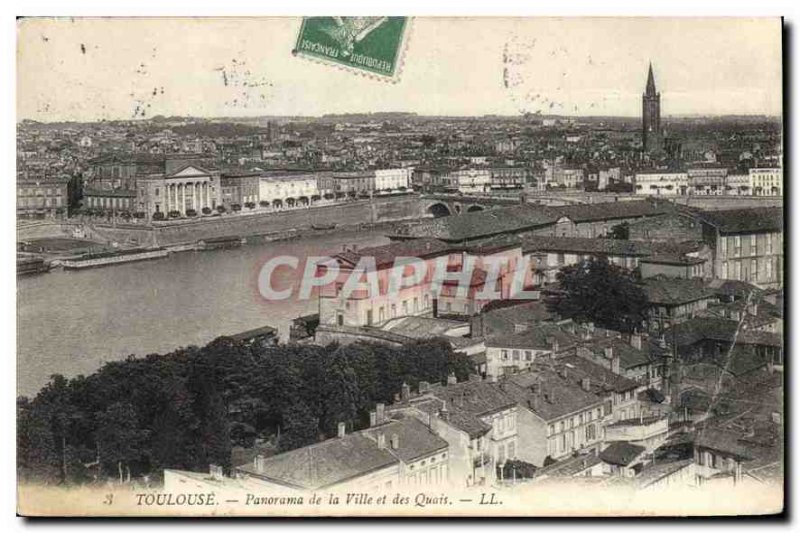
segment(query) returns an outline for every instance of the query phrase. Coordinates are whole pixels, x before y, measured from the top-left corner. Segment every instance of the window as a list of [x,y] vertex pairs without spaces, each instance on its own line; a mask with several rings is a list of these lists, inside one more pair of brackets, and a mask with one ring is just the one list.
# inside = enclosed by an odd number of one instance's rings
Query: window
[[505,361],[508,360],[508,351],[506,350],[501,350],[501,359]]
[[772,234],[770,233],[766,235],[767,242],[766,245],[766,254],[770,256],[773,252],[772,244],[773,244],[772,238]]
[[515,442],[511,441],[508,445],[508,455],[509,459],[514,459],[516,456],[516,449]]
[[757,238],[756,234],[751,234],[750,237],[750,255],[757,255]]
[[757,259],[753,259],[751,260],[750,271],[750,277],[751,281],[757,281],[758,279],[758,263]]
[[552,436],[554,433],[555,428],[553,424],[550,424],[548,427],[548,436]]
[[563,432],[565,428],[565,422],[563,421],[562,420],[559,424],[559,432]]
[[586,426],[585,432],[586,440],[589,441],[595,440],[596,436],[596,431],[595,426],[594,424],[590,424]]
[[738,257],[741,253],[741,238],[739,235],[735,235],[737,236],[734,236],[734,255]]
[[532,361],[532,352],[527,350],[525,352],[525,360],[528,361]]
[[513,350],[512,352],[512,356],[514,361],[519,361],[520,357],[519,350]]
[[559,443],[559,452],[564,452],[566,449],[566,434],[562,434]]

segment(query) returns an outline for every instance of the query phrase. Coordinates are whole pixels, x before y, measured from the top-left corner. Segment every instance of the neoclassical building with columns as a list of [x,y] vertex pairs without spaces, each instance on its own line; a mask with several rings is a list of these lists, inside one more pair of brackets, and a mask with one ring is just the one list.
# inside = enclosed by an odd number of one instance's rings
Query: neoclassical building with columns
[[192,209],[201,215],[203,208],[207,207],[213,210],[221,203],[220,196],[221,192],[219,172],[205,169],[196,165],[188,164],[168,174],[151,175],[139,178],[137,189],[137,210],[145,212],[148,219],[152,218],[153,214],[162,211],[166,217],[171,211],[177,211],[182,216],[186,215],[187,210]]

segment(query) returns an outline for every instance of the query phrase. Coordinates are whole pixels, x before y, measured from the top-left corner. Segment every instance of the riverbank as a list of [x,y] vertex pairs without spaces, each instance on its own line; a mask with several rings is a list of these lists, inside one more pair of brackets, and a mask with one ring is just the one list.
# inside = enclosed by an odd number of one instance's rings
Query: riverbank
[[[365,230],[356,225],[329,231],[305,231],[285,240],[274,234],[271,240],[253,239],[238,248],[210,251],[192,251],[187,248],[184,253],[171,253],[166,258],[81,270],[56,270],[46,274],[21,277],[17,280],[17,312],[18,394],[34,395],[55,372],[70,377],[93,372],[105,362],[123,359],[131,354],[167,353],[180,346],[203,345],[221,335],[231,335],[266,326],[278,328],[282,339],[287,337],[291,319],[318,312],[317,299],[301,300],[295,298],[278,301],[268,300],[259,292],[258,277],[264,263],[272,257],[283,255],[297,257],[301,265],[307,256],[334,255],[345,245],[362,248],[388,243],[384,229]],[[303,270],[279,269],[276,273],[276,286],[287,287],[299,283]]]

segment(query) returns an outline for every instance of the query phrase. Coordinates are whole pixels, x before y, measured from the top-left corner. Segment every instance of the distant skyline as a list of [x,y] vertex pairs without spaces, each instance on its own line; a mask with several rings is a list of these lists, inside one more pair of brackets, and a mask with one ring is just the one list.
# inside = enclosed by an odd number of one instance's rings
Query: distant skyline
[[291,55],[300,18],[144,19],[21,19],[18,23],[17,120],[68,121],[122,120],[160,115],[206,118],[272,116],[321,116],[327,114],[396,112],[451,116],[514,115],[533,113],[571,117],[640,117],[648,62],[652,61],[664,117],[736,115],[782,116],[781,26],[780,19],[527,18],[414,18],[399,82],[379,81]]

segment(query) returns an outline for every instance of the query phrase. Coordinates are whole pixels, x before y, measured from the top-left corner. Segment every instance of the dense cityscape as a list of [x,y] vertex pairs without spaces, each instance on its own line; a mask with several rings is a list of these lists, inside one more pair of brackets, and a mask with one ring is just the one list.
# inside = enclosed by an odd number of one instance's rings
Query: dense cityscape
[[[364,275],[363,260],[372,258],[380,284],[378,294],[345,291],[340,277],[320,287],[313,302],[289,318],[268,307],[261,324],[242,332],[213,331],[210,342],[175,341],[169,353],[102,359],[87,375],[56,375],[18,398],[18,473],[31,482],[165,488],[165,492],[226,490],[291,494],[312,490],[425,491],[439,486],[512,488],[568,479],[594,486],[651,488],[783,483],[784,246],[782,121],[777,116],[662,116],[656,64],[642,74],[642,116],[634,118],[542,115],[454,117],[375,113],[303,117],[205,118],[159,116],[93,123],[21,121],[17,141],[17,270],[22,282],[103,266],[109,277],[129,263],[145,269],[192,254],[238,254],[244,249],[374,232],[376,241],[324,250],[341,275]],[[386,289],[396,259],[414,256],[433,270],[438,261],[455,277],[473,263],[465,292],[422,275],[395,292]],[[534,297],[521,299],[512,287],[516,268],[524,269],[524,288]],[[484,297],[490,278],[501,298]]]

